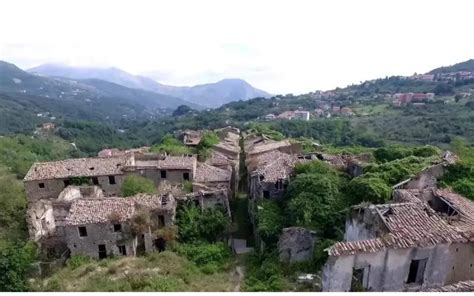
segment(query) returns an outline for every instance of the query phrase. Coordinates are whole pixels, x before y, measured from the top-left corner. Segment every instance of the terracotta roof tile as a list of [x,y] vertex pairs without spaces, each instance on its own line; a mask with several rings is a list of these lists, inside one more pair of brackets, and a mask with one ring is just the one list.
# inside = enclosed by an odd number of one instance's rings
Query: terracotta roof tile
[[463,281],[455,283],[441,287],[437,288],[433,288],[425,290],[427,292],[474,292],[474,282],[473,280],[469,280],[467,281]]
[[376,252],[388,248],[393,248],[397,249],[413,247],[426,247],[438,244],[457,242],[467,242],[474,238],[473,234],[474,224],[472,219],[474,211],[474,203],[459,195],[446,190],[435,190],[435,196],[440,196],[451,202],[454,208],[459,211],[460,216],[455,218],[446,217],[432,209],[426,202],[414,201],[415,196],[409,196],[410,192],[406,192],[407,199],[415,202],[378,205],[376,207],[381,218],[388,230],[388,233],[381,237],[368,240],[339,242],[332,246],[328,251],[331,256],[335,256],[350,255],[361,252]]
[[212,182],[226,182],[230,181],[231,177],[231,171],[226,170],[216,167],[203,163],[199,163],[197,167],[195,176],[194,177],[194,181],[201,183]]
[[257,156],[253,159],[249,165],[249,169],[252,174],[257,174],[262,176],[265,178],[263,180],[267,182],[275,182],[280,179],[284,179],[288,178],[293,171],[296,164],[302,162],[307,161],[304,159],[300,159],[295,155],[288,154],[275,150]]
[[24,179],[26,181],[56,179],[60,179],[72,177],[88,177],[106,175],[115,175],[122,174],[122,167],[130,165],[132,160],[130,156],[124,156],[120,157],[98,158],[86,158],[72,159],[50,162],[34,163],[28,172]]
[[176,206],[175,199],[170,195],[157,195],[139,194],[135,196],[126,198],[116,197],[94,199],[77,199],[72,202],[71,207],[65,221],[65,225],[78,225],[104,223],[109,223],[113,219],[118,219],[117,222],[123,222],[131,218],[138,208],[145,208],[151,210],[161,209],[166,210],[173,210]]

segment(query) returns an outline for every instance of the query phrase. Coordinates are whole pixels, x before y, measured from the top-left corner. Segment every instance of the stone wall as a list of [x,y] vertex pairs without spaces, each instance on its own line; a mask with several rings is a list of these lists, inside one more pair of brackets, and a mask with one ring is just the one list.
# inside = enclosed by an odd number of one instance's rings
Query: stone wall
[[274,182],[270,182],[260,181],[259,175],[254,175],[249,177],[249,194],[251,199],[260,199],[265,198],[265,191],[268,192],[268,198],[277,200],[283,198],[286,189],[277,189]]
[[299,227],[290,227],[283,229],[279,239],[278,246],[279,255],[280,261],[292,263],[297,262],[307,261],[312,259],[313,257],[314,246],[316,241],[316,233],[307,229]]
[[[123,256],[119,251],[118,246],[125,246],[127,256],[132,256],[136,255],[137,239],[131,235],[129,223],[121,223],[123,229],[119,232],[114,232],[114,224],[110,223],[111,224],[93,224],[73,226],[66,226],[65,229],[67,244],[71,252],[71,256],[78,255],[89,256],[93,258],[99,258],[99,245],[105,245],[106,249],[107,257],[114,255],[115,256]],[[79,237],[79,227],[86,227],[87,231],[87,237]]]
[[[472,267],[472,253],[474,249],[473,244],[442,244],[431,247],[425,248],[387,249],[376,253],[361,253],[353,255],[334,257],[330,257],[323,269],[323,291],[350,291],[353,269],[364,268],[364,276],[363,285],[366,290],[375,291],[418,291],[424,289],[438,287],[459,281],[473,278]],[[407,282],[411,260],[427,259],[422,284]]]
[[[46,180],[34,181],[24,181],[27,195],[29,201],[33,201],[41,199],[56,199],[64,189],[66,186],[65,181],[69,180],[65,178],[63,179]],[[109,182],[109,176],[97,176],[98,183],[97,185],[102,189],[105,196],[115,196],[119,194],[121,189],[121,186],[126,175],[114,175],[115,183],[114,185]],[[92,184],[92,177],[91,182]]]

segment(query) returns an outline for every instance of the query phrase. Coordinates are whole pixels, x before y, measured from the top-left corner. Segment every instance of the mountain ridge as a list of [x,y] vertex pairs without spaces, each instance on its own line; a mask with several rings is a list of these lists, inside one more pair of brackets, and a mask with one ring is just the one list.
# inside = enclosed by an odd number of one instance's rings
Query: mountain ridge
[[63,77],[75,79],[100,79],[122,85],[131,88],[143,89],[148,91],[180,98],[192,103],[209,107],[214,108],[233,101],[245,100],[257,97],[270,97],[270,94],[254,87],[244,80],[236,78],[230,79],[223,79],[213,83],[209,83],[192,86],[173,86],[160,83],[151,78],[141,75],[134,75],[115,67],[104,68],[84,67],[74,67],[57,64],[44,64],[27,70],[28,72],[52,77]]

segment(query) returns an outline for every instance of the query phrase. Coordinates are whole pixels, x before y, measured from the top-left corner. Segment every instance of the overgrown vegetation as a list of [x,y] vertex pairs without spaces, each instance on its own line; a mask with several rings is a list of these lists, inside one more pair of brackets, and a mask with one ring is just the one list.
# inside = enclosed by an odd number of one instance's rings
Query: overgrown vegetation
[[135,175],[128,175],[124,180],[121,188],[121,192],[122,196],[127,197],[142,193],[152,194],[157,192],[156,186],[153,181],[147,178],[141,176]]
[[179,230],[178,235],[180,242],[191,243],[208,242],[212,243],[217,241],[222,238],[222,237],[227,230],[230,222],[223,209],[219,207],[206,209],[202,210],[201,208],[190,202],[180,208],[177,212],[176,224],[177,224]]
[[[233,291],[231,265],[227,268],[219,268],[215,271],[210,268],[204,268],[176,253],[169,251],[158,253],[151,253],[143,257],[130,257],[114,258],[97,261],[83,262],[78,266],[65,266],[50,276],[44,279],[35,279],[31,284],[31,290],[35,291],[100,292],[124,292],[128,291],[155,292],[202,291]],[[211,255],[209,260],[215,260]]]
[[190,148],[186,146],[180,141],[174,137],[170,134],[167,134],[167,135],[163,137],[160,144],[151,147],[150,151],[153,152],[171,155],[178,155],[191,154],[192,152]]

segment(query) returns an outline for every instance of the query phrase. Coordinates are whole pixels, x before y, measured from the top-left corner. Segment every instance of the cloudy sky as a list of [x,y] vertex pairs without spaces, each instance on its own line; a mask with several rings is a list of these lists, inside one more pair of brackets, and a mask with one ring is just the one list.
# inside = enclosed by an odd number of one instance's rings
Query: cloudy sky
[[302,93],[319,89],[328,89],[388,75],[408,75],[474,58],[474,47],[472,15],[473,7],[469,0],[424,1],[420,0],[340,0],[314,1],[214,0],[167,1],[45,0],[1,0],[0,5],[0,58],[26,68],[49,62],[82,66],[117,67],[134,74],[146,74],[163,83],[178,85],[190,85],[215,81],[225,78],[241,78],[258,87],[273,93]]

